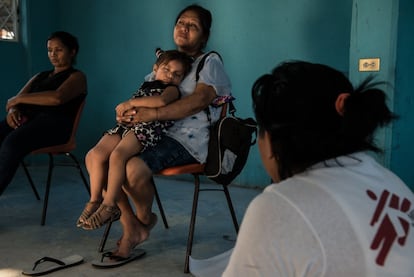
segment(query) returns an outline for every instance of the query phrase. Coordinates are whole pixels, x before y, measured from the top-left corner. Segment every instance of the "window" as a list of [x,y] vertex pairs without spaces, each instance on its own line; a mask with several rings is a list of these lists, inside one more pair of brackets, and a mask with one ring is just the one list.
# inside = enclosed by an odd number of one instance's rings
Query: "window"
[[17,41],[18,37],[18,0],[0,0],[0,40],[6,40]]

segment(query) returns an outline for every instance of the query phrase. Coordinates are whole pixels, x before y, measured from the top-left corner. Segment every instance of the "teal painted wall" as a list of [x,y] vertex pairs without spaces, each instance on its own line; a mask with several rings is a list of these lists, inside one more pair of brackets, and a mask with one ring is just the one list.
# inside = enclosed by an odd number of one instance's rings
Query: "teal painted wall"
[[413,110],[414,104],[414,87],[413,83],[414,73],[414,57],[413,53],[414,47],[414,2],[411,0],[399,0],[399,10],[398,27],[397,57],[395,78],[396,82],[395,88],[394,103],[395,111],[402,117],[394,124],[393,139],[393,145],[391,159],[391,169],[399,175],[414,191],[414,171],[412,167],[414,164],[414,148],[412,143],[414,136],[414,114]]
[[22,44],[17,44],[13,42],[4,42],[0,41],[0,108],[3,113],[8,98],[16,94],[18,90],[27,80],[26,55],[24,48]]
[[[89,94],[78,136],[78,145],[77,154],[81,157],[95,144],[104,130],[113,124],[114,108],[116,104],[130,97],[131,93],[140,85],[145,74],[149,72],[154,60],[153,49],[158,46],[165,48],[173,48],[172,33],[176,14],[185,6],[194,1],[160,0],[156,1],[114,0],[38,0],[34,1],[22,0],[28,2],[29,37],[28,50],[29,59],[21,61],[28,63],[31,74],[48,66],[44,43],[46,37],[53,29],[64,29],[77,35],[81,44],[77,66],[87,74]],[[260,75],[268,72],[279,62],[289,59],[299,59],[328,64],[346,73],[349,71],[350,43],[353,1],[309,0],[280,1],[270,0],[257,1],[241,0],[206,0],[196,2],[211,10],[213,14],[213,27],[207,50],[214,49],[222,54],[226,68],[231,78],[239,117],[252,116],[250,90],[253,83]],[[254,187],[267,185],[269,179],[261,165],[257,146],[253,146],[245,171],[237,178],[236,183]],[[16,90],[21,86],[20,82],[24,77],[7,85]],[[16,75],[27,76],[20,72],[27,64],[16,70]],[[1,62],[0,72],[6,71],[7,67]],[[4,53],[5,49],[0,42],[0,53]],[[15,61],[11,55],[9,62]]]
[[31,76],[40,71],[48,69],[51,67],[47,57],[46,44],[46,39],[49,34],[57,28],[57,8],[55,1],[45,0],[39,0],[33,1],[21,0],[20,13],[21,11],[21,32],[19,42],[14,42],[0,41],[0,85],[0,107],[5,107],[8,98],[15,95],[28,80]]
[[[198,1],[213,12],[213,27],[208,49],[215,49],[222,54],[226,68],[233,83],[233,89],[239,116],[252,116],[250,90],[254,81],[260,75],[268,72],[278,63],[287,59],[301,59],[329,64],[345,72],[348,70],[349,42],[352,1],[333,2],[328,0],[264,1],[257,3],[253,1]],[[80,147],[86,150],[94,145],[104,129],[112,125],[114,114],[113,110],[116,103],[128,98],[149,71],[154,60],[153,50],[157,45],[166,48],[173,48],[172,34],[175,17],[182,8],[194,1],[120,1],[87,1],[76,0],[68,2],[61,0],[59,25],[76,33],[81,43],[81,51],[79,55],[79,66],[88,74],[89,95],[79,135]],[[246,168],[235,182],[251,186],[263,186],[269,179],[262,167],[256,146],[253,146]]]
[[[393,107],[394,103],[395,72],[396,54],[398,11],[398,1],[380,0],[353,0],[353,13],[351,33],[350,62],[350,78],[353,83],[357,85],[370,75],[374,75],[377,81],[385,81],[386,85],[381,86],[387,94],[388,102],[389,107]],[[392,135],[392,124],[386,128],[381,128],[376,134],[376,144],[385,152],[373,155],[383,164],[390,167]],[[359,60],[362,58],[380,58],[380,71],[368,72],[359,71]]]

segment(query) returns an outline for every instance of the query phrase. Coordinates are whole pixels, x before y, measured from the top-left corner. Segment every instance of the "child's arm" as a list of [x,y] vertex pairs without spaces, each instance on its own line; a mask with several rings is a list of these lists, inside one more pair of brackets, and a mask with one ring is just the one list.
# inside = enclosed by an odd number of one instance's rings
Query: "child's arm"
[[152,108],[161,107],[166,105],[178,99],[180,95],[177,87],[172,85],[167,87],[166,87],[161,95],[158,95],[143,97],[136,98],[129,100],[132,106],[137,108],[142,107],[147,107]]
[[125,112],[125,111],[129,110],[133,108],[146,107],[152,108],[161,107],[166,105],[178,99],[180,95],[179,89],[175,86],[167,86],[161,95],[148,96],[144,97],[134,98],[124,102],[120,104],[116,107],[116,114],[121,117]]

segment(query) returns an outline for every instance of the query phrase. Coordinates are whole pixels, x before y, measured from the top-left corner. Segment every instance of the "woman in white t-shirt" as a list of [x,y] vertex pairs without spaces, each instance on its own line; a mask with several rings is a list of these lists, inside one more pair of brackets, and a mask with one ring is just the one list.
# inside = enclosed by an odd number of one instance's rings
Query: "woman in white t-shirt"
[[287,62],[276,67],[272,72],[259,78],[253,86],[252,93],[254,110],[259,127],[259,149],[264,166],[274,182],[250,204],[244,217],[234,250],[223,276],[332,276],[336,277],[379,276],[414,276],[413,254],[414,250],[414,197],[412,191],[396,176],[367,155],[367,151],[380,152],[379,148],[374,144],[374,133],[376,129],[391,122],[396,116],[387,108],[385,94],[379,87],[383,84],[373,83],[371,77],[355,89],[341,72],[324,65],[301,62]]

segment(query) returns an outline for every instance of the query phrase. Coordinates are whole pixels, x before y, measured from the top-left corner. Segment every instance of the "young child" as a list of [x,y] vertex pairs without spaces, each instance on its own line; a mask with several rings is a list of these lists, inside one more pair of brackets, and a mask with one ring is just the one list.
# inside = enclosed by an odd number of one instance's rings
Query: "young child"
[[[77,226],[87,230],[97,229],[107,223],[119,219],[120,211],[116,204],[121,188],[125,179],[125,167],[128,159],[150,147],[154,147],[161,139],[167,128],[172,125],[173,121],[155,121],[132,124],[133,116],[126,122],[118,123],[117,126],[107,131],[97,144],[87,153],[93,157],[90,167],[94,167],[93,174],[89,171],[90,176],[91,196],[77,222]],[[115,110],[118,117],[123,115],[127,111],[133,108],[146,107],[160,107],[168,104],[176,100],[180,97],[178,86],[185,76],[191,69],[192,58],[176,50],[164,51],[157,49],[157,60],[153,67],[155,81],[144,82],[132,98],[118,105]],[[106,185],[105,197],[101,196]]]

